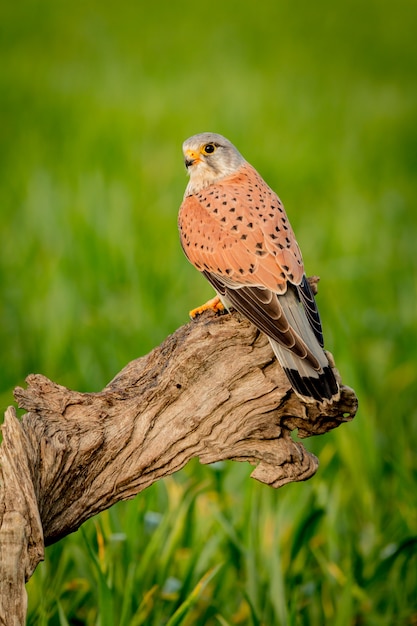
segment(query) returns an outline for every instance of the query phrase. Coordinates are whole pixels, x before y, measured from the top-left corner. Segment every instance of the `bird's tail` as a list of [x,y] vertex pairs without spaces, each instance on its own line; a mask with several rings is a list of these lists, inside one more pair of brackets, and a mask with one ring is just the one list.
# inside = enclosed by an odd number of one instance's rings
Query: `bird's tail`
[[332,369],[325,353],[317,341],[317,348],[314,352],[314,356],[317,360],[319,364],[319,369],[313,367],[307,358],[301,358],[272,339],[268,338],[276,356],[296,393],[304,399],[312,401],[335,400],[339,397],[340,392],[339,387]]

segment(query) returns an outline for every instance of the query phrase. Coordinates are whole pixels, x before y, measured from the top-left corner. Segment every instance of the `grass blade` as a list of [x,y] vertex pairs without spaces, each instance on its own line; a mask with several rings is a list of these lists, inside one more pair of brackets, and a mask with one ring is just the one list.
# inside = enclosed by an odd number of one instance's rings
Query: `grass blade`
[[182,622],[183,619],[191,608],[196,603],[202,592],[210,581],[218,572],[223,565],[224,564],[218,564],[209,570],[200,580],[186,599],[175,612],[173,616],[169,620],[166,626],[179,626]]

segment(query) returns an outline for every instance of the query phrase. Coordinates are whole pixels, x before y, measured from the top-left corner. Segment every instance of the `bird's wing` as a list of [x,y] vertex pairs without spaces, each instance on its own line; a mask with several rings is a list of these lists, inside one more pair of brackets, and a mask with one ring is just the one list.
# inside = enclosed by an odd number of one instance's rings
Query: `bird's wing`
[[304,272],[301,253],[283,207],[277,195],[268,187],[252,167],[248,165],[236,175],[217,185],[212,185],[198,194],[186,197],[182,203],[179,215],[179,225],[182,245],[189,260],[201,271],[205,270],[231,279],[238,285],[255,285],[268,288],[275,292],[284,293],[287,287],[287,281],[298,286],[301,282]]
[[[205,190],[197,196],[187,197],[182,204],[179,219],[182,246],[188,259],[202,272],[220,294],[271,338],[303,359],[307,358],[315,369],[319,367],[312,344],[311,321],[315,323],[318,318],[313,297],[305,280],[301,255],[293,233],[281,205],[277,208],[277,196],[271,192],[271,202],[268,208],[273,217],[265,214],[265,210],[259,202],[253,207],[242,202],[240,186],[235,180],[228,185],[223,185]],[[300,303],[300,297],[307,306],[305,313]]]
[[310,325],[321,347],[324,348],[324,342],[321,321],[317,305],[310,285],[305,275],[304,275],[300,285],[297,286],[298,295],[302,304],[303,304],[304,310]]

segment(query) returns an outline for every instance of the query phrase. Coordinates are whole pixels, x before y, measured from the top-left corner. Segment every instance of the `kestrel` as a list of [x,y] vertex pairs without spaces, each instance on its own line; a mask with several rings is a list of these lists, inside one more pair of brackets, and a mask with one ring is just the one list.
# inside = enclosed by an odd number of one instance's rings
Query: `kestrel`
[[305,274],[300,250],[280,199],[226,137],[213,133],[200,133],[186,140],[183,145],[185,164],[190,177],[179,213],[178,220],[182,247],[188,259],[208,280],[216,290],[218,298],[210,302],[213,307],[222,308],[219,299],[226,308],[233,307],[249,319],[258,329],[266,334],[274,352],[296,393],[306,400],[330,400],[338,396],[339,388],[323,347],[323,334],[317,306]]

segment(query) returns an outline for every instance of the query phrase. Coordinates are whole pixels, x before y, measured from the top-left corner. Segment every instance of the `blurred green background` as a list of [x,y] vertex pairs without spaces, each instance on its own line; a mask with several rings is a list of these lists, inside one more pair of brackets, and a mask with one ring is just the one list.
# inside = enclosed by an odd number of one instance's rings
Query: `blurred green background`
[[317,1],[212,2],[208,3],[21,0],[0,5],[0,198],[1,226],[0,395],[3,408],[13,402],[12,391],[31,372],[43,373],[55,381],[81,391],[99,391],[128,361],[146,353],[187,320],[187,311],[211,295],[211,289],[185,259],[179,246],[176,219],[186,182],[181,151],[182,140],[195,133],[210,130],[226,134],[282,198],[303,252],[307,273],[322,276],[318,298],[327,346],[333,353],[345,383],[355,388],[361,404],[356,420],[306,445],[320,457],[319,473],[308,482],[274,491],[249,479],[250,466],[230,463],[203,468],[196,462],[127,503],[117,505],[50,549],[28,585],[29,602],[28,623],[36,625],[302,625],[417,625],[417,392],[416,255],[417,139],[417,6],[413,0]]

